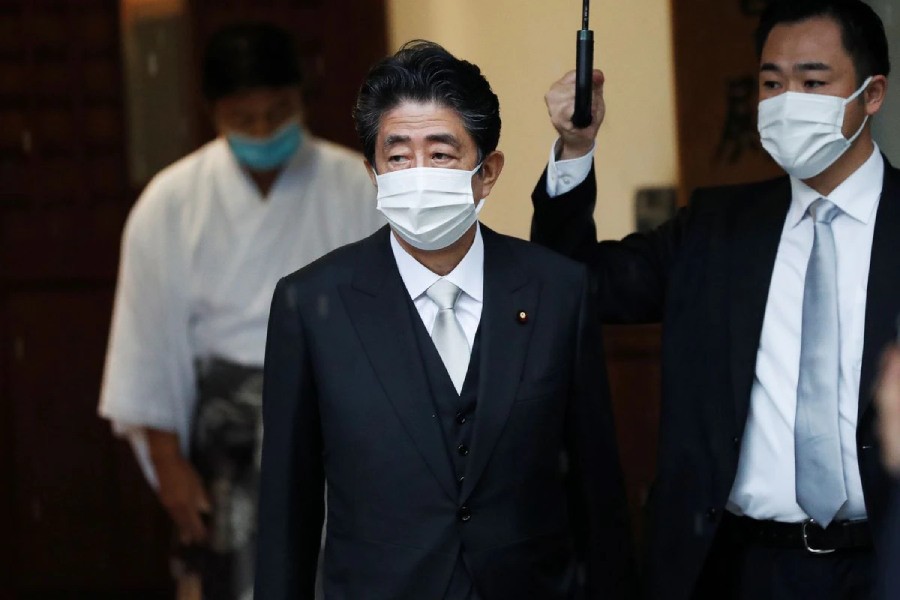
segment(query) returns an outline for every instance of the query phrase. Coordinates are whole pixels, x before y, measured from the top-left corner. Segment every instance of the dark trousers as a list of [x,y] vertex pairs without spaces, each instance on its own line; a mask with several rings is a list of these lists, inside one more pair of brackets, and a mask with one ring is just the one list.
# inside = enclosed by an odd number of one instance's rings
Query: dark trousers
[[803,549],[769,547],[755,544],[745,544],[735,540],[728,530],[728,526],[723,524],[716,537],[694,594],[694,600],[872,600],[875,575],[875,562],[873,549],[840,550],[828,555],[814,555]]

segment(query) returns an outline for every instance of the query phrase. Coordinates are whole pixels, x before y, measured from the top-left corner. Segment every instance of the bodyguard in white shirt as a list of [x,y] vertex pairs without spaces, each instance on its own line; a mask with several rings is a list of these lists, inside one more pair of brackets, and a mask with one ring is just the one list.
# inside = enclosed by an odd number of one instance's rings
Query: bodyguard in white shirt
[[[654,232],[632,235],[619,242],[598,242],[592,217],[595,192],[593,175],[557,198],[552,166],[536,189],[532,239],[590,264],[600,289],[598,309],[606,322],[663,322],[663,385],[657,477],[650,501],[649,597],[670,600],[705,598],[847,600],[870,597],[873,589],[876,539],[884,528],[890,481],[878,457],[872,389],[880,353],[892,336],[900,295],[900,173],[885,161],[873,141],[870,121],[884,101],[890,67],[884,26],[873,10],[860,0],[817,0],[813,2],[773,2],[762,15],[757,36],[759,55],[759,128],[762,145],[788,175],[772,181],[695,191],[689,206]],[[562,138],[554,158],[587,162],[603,113],[603,75],[595,73],[594,126],[581,131],[572,127],[573,78],[560,80],[546,96],[551,117]]]

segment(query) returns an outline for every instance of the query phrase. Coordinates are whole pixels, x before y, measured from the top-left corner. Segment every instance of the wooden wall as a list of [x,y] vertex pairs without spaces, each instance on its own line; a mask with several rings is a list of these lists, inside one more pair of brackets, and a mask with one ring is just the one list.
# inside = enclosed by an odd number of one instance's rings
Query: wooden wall
[[768,0],[672,0],[679,158],[681,195],[683,203],[695,187],[749,182],[776,176],[781,172],[760,145],[757,131],[758,65],[753,38],[758,16]]

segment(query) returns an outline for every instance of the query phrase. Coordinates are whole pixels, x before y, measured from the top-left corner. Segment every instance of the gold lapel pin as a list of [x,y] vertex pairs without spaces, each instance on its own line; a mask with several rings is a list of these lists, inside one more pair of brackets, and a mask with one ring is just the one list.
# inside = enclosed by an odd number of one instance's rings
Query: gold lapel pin
[[517,314],[517,321],[521,324],[526,324],[528,321],[528,314],[525,310],[520,310]]

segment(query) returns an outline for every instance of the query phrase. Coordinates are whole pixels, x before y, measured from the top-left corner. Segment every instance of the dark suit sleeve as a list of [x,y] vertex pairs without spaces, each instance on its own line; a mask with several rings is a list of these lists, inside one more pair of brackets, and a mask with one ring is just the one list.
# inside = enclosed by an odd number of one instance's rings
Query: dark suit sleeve
[[567,413],[566,435],[570,467],[569,476],[570,505],[572,509],[571,522],[574,536],[580,549],[587,572],[586,598],[620,599],[634,597],[636,582],[629,521],[625,498],[623,477],[619,461],[599,325],[593,308],[596,302],[590,287],[589,277],[586,272],[579,312],[577,345],[575,358],[573,390]]
[[298,304],[298,290],[282,280],[276,287],[269,320],[265,358],[263,404],[263,440],[255,598],[260,600],[314,599],[316,567],[324,516],[324,478],[321,433],[316,390]]
[[593,215],[596,198],[595,171],[593,167],[586,180],[569,192],[551,199],[546,193],[546,170],[532,193],[534,209],[531,231],[531,240],[588,265],[597,281],[597,298],[601,319],[608,323],[640,323],[661,321],[669,274],[682,242],[689,219],[689,211],[682,209],[675,217],[652,232],[632,234],[620,241],[598,242]]
[[878,556],[879,569],[877,581],[878,587],[876,596],[877,600],[895,600],[900,597],[900,479],[894,479],[889,511],[885,531],[880,534],[880,545]]

